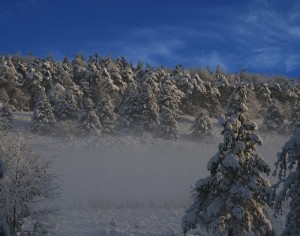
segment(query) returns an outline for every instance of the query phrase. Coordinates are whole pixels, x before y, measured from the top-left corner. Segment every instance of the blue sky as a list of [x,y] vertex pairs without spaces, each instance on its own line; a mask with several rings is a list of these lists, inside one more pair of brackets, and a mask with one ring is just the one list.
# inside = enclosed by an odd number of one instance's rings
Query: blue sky
[[139,58],[144,62],[157,66],[164,65],[171,68],[180,63],[186,67],[209,66],[213,69],[219,63],[229,72],[238,72],[245,68],[250,72],[269,74],[279,74],[295,77],[300,77],[300,0],[277,0],[232,1],[211,0],[207,1],[189,0],[79,0],[0,0],[0,50],[2,54],[19,52],[23,55],[28,55],[31,51],[35,55],[43,57],[50,53],[58,60],[66,56],[72,57],[74,53],[92,54],[97,51],[101,56],[105,56],[109,53],[114,57],[123,56],[127,59],[136,62]]

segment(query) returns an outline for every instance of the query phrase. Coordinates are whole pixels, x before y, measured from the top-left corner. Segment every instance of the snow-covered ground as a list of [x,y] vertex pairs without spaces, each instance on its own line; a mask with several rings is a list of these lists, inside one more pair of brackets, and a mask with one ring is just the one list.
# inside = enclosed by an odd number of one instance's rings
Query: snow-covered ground
[[[60,176],[62,183],[62,195],[53,203],[56,210],[51,216],[53,221],[49,223],[49,229],[55,235],[70,236],[135,235],[182,235],[180,227],[180,221],[185,209],[189,204],[190,191],[197,180],[208,175],[206,165],[208,161],[217,151],[218,145],[222,140],[220,133],[220,126],[214,121],[216,127],[216,138],[202,142],[193,141],[188,138],[189,128],[192,122],[193,117],[181,117],[180,122],[180,138],[176,141],[170,141],[154,138],[149,134],[138,137],[128,135],[91,137],[86,139],[72,138],[57,138],[32,135],[31,141],[35,149],[45,158],[50,158],[54,156],[51,172]],[[273,133],[261,134],[265,144],[256,151],[263,156],[274,171],[274,163],[276,159],[276,154],[289,137],[280,136]],[[15,113],[14,130],[28,127],[30,120],[30,113]],[[272,220],[278,232],[282,230],[284,222],[284,215]],[[204,235],[200,229],[189,235]],[[275,180],[270,177],[271,182]]]

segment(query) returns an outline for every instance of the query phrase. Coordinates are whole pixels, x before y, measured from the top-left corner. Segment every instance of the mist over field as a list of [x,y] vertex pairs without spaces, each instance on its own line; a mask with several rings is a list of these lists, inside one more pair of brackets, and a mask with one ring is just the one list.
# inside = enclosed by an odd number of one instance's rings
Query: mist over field
[[[208,176],[207,163],[212,156],[217,152],[219,143],[223,140],[218,126],[216,137],[208,141],[180,140],[176,142],[153,138],[146,134],[140,137],[130,136],[95,138],[90,138],[86,140],[50,139],[43,137],[36,138],[36,148],[45,158],[55,156],[51,170],[61,176],[63,191],[58,203],[65,203],[96,202],[121,204],[127,201],[147,204],[152,201],[156,204],[161,204],[157,201],[173,201],[183,205],[189,199],[191,190],[198,179]],[[279,136],[275,134],[267,134],[261,133],[264,142],[263,146],[257,148],[257,153],[265,158],[273,171],[277,153],[287,138],[286,136]],[[180,133],[184,133],[190,124],[185,122]]]
[[[198,179],[208,176],[207,163],[212,156],[217,153],[218,145],[222,140],[220,125],[214,120],[216,136],[210,140],[202,141],[191,140],[186,135],[192,120],[192,116],[186,121],[180,123],[180,136],[184,139],[173,141],[154,138],[145,133],[141,137],[124,135],[117,136],[91,137],[85,139],[69,138],[54,138],[42,136],[31,135],[31,142],[36,150],[46,159],[54,157],[50,171],[60,176],[62,191],[60,196],[53,204],[59,210],[53,220],[57,235],[109,235],[113,232],[117,235],[166,235],[181,235],[180,220],[184,213],[184,209],[191,203],[191,190]],[[282,145],[288,137],[270,133],[260,133],[264,141],[263,146],[257,148],[257,153],[263,156],[273,171],[276,155],[280,150]],[[281,231],[283,226],[283,216],[276,219],[272,218],[276,225],[277,231]],[[196,231],[188,235],[206,235],[201,231]],[[26,122],[18,121],[14,124],[26,126]],[[274,177],[268,176],[272,182],[277,182]],[[165,219],[165,225],[161,226],[161,219]],[[26,113],[25,116],[20,115],[20,120],[26,119]]]

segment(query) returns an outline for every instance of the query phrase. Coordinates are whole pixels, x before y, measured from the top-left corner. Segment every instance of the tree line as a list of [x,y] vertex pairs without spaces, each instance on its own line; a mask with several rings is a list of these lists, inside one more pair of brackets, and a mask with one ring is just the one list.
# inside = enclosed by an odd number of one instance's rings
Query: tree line
[[[71,62],[66,56],[62,61],[55,60],[51,57],[39,58],[32,55],[25,57],[18,55],[8,55],[0,57],[0,101],[3,105],[1,116],[8,117],[8,111],[32,111],[33,115],[31,128],[32,132],[43,134],[54,134],[61,135],[74,134],[87,135],[91,134],[98,135],[102,133],[115,134],[123,131],[132,133],[151,132],[157,137],[170,138],[177,138],[178,134],[177,119],[179,115],[196,115],[206,110],[209,117],[217,118],[223,115],[235,88],[241,84],[245,85],[249,98],[246,103],[252,118],[265,118],[263,129],[281,132],[292,132],[299,121],[299,108],[300,86],[299,79],[290,79],[276,76],[270,77],[260,75],[250,74],[243,70],[239,73],[229,74],[219,66],[213,72],[208,68],[186,69],[179,65],[173,69],[162,67],[155,68],[150,65],[145,65],[140,61],[135,65],[126,61],[123,57],[114,59],[107,57],[100,58],[98,54],[92,55],[86,60],[83,55],[77,54]],[[7,124],[8,120],[1,122]],[[286,125],[284,120],[289,120]]]

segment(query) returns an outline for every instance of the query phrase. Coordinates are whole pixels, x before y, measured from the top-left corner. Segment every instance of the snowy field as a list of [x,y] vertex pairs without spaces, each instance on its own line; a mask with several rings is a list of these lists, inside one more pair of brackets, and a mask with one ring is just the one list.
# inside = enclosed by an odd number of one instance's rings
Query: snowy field
[[[215,138],[201,142],[194,141],[189,139],[189,127],[193,121],[193,117],[181,117],[180,122],[180,137],[176,142],[153,138],[149,133],[139,137],[124,135],[114,136],[91,137],[85,140],[76,138],[57,138],[32,135],[31,141],[35,150],[42,154],[43,158],[50,158],[54,156],[51,172],[59,175],[62,182],[62,195],[53,203],[55,210],[51,216],[52,221],[47,223],[51,234],[62,236],[92,236],[113,235],[117,236],[126,235],[171,235],[183,235],[180,228],[180,221],[185,209],[189,204],[190,191],[197,180],[208,175],[206,165],[208,161],[218,150],[218,144],[222,141],[221,130],[220,126],[214,120],[215,127],[217,126]],[[265,158],[273,170],[276,159],[276,154],[287,140],[288,136],[280,136],[273,133],[260,134],[265,144],[256,151]],[[15,113],[14,130],[28,127],[30,120],[30,114],[24,113]],[[282,229],[284,222],[284,215],[272,220],[278,234]],[[200,229],[188,235],[205,235]],[[273,182],[272,177],[268,178]]]

